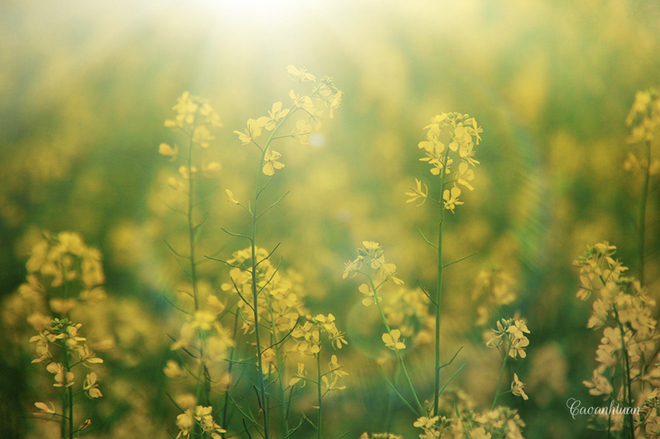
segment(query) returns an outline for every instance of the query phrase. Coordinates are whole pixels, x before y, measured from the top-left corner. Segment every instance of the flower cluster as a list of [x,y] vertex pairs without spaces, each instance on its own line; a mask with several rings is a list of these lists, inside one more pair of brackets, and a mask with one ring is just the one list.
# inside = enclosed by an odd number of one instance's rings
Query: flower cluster
[[[356,259],[345,264],[345,269],[342,278],[353,277],[360,273],[364,274],[370,277],[374,276],[381,286],[385,282],[400,285],[404,282],[395,276],[397,272],[396,266],[392,263],[386,262],[383,250],[378,243],[371,241],[363,241],[363,247],[357,249],[358,256]],[[371,287],[367,285],[366,287],[361,286],[359,291],[368,296],[363,301],[366,307],[374,302],[369,298],[373,297],[373,291],[370,291]],[[360,271],[364,266],[367,270],[367,272]]]
[[474,439],[523,439],[522,432],[525,424],[515,410],[505,407],[499,406],[492,410],[486,410],[480,413],[476,413],[472,411],[461,412],[459,418],[454,418],[451,427],[451,431],[453,438],[457,439],[467,437]]
[[338,330],[335,323],[335,317],[331,314],[326,315],[320,314],[314,317],[307,315],[306,317],[307,321],[302,325],[296,327],[291,334],[296,341],[295,350],[306,355],[315,355],[319,353],[323,342],[323,335],[332,344],[335,349],[341,349],[347,342],[344,337],[344,333]]
[[427,295],[419,288],[413,290],[403,286],[386,291],[383,297],[382,308],[388,325],[399,329],[401,335],[412,339],[413,345],[418,345],[430,343],[433,339],[433,333],[435,322],[435,317],[429,311],[429,305],[430,301]]
[[[477,124],[475,119],[466,114],[454,113],[443,113],[432,118],[431,123],[425,127],[427,131],[426,140],[419,143],[418,148],[424,150],[426,156],[419,160],[428,163],[431,167],[430,171],[432,175],[440,176],[443,182],[442,193],[442,200],[432,200],[438,203],[442,202],[444,208],[453,212],[456,207],[464,203],[458,199],[461,194],[460,185],[470,190],[474,189],[470,183],[474,178],[472,167],[480,163],[474,159],[474,146],[479,144],[481,139],[479,135],[483,130]],[[428,188],[425,183],[422,191],[422,182],[416,178],[416,186],[406,193],[410,198],[407,203],[422,199],[418,206],[425,202],[428,197]],[[459,163],[452,180],[445,180],[445,174],[451,174],[454,162]],[[452,184],[452,188],[444,189],[447,184]]]
[[220,439],[222,438],[221,434],[227,431],[218,425],[213,418],[211,406],[207,407],[199,405],[193,408],[191,407],[177,417],[176,425],[180,430],[176,438],[177,439],[190,437],[190,431],[196,424],[199,425],[205,437],[209,437],[213,439]]
[[[46,364],[46,370],[52,374],[54,379],[54,387],[66,388],[74,386],[76,378],[72,368],[82,364],[89,368],[93,365],[103,363],[101,358],[96,357],[95,353],[91,351],[86,343],[86,339],[78,334],[82,324],[76,324],[65,318],[61,319],[55,318],[48,327],[30,339],[30,343],[35,343],[35,349],[37,357],[31,363]],[[88,397],[93,399],[103,397],[98,387],[98,378],[96,372],[91,372],[86,375],[82,388]],[[43,403],[34,404],[44,413],[49,413],[48,406]]]
[[[256,248],[256,252],[257,307],[259,316],[264,319],[269,327],[273,327],[280,332],[292,331],[300,316],[306,314],[301,295],[302,291],[291,279],[272,265],[269,259],[269,254],[264,248]],[[239,295],[238,310],[241,316],[244,333],[253,332],[255,327],[253,307],[254,303],[251,268],[252,264],[252,254],[251,247],[235,252],[227,262],[233,267],[229,274],[230,282],[226,282],[221,285],[222,291],[230,291]]]
[[32,249],[31,256],[26,264],[28,281],[19,287],[19,293],[28,307],[28,321],[36,330],[41,330],[50,323],[50,318],[45,313],[43,303],[47,301],[50,312],[65,316],[81,302],[88,303],[95,303],[106,299],[106,292],[100,287],[105,281],[102,263],[102,255],[98,249],[86,246],[80,235],[73,232],[61,232],[56,236],[51,236],[48,232],[44,232],[44,237]]
[[[656,389],[660,386],[660,368],[657,364],[651,367],[645,363],[656,350],[656,322],[653,310],[656,302],[649,297],[639,281],[623,275],[628,269],[621,262],[613,258],[617,248],[606,242],[587,247],[586,252],[573,264],[580,268],[580,285],[577,297],[585,300],[594,293],[599,294],[592,304],[593,310],[587,324],[589,328],[597,329],[604,327],[602,338],[596,352],[597,366],[590,379],[583,382],[591,395],[601,395],[605,398],[611,398],[626,405],[631,400],[630,385],[636,382],[646,382]],[[615,389],[611,380],[617,370],[623,377],[620,389]]]
[[[492,332],[491,337],[486,343],[489,348],[498,348],[504,355],[508,354],[512,359],[518,356],[522,358],[526,357],[525,348],[529,345],[529,341],[525,334],[530,332],[524,321],[513,318],[514,319],[502,319],[497,322],[497,329],[491,329]],[[503,351],[499,348],[505,344],[505,350]]]
[[631,133],[627,140],[630,143],[649,142],[654,139],[656,128],[660,126],[660,94],[654,87],[644,91],[638,91],[631,109],[625,121],[627,126],[631,128]]
[[[338,330],[335,323],[335,317],[331,314],[326,315],[320,314],[314,317],[310,316],[306,316],[307,321],[301,326],[296,327],[291,334],[295,342],[292,352],[297,352],[307,356],[316,356],[320,355],[322,344],[329,341],[335,349],[341,349],[347,342],[344,337],[344,333]],[[327,372],[318,371],[318,375],[324,392],[328,392],[334,390],[342,390],[347,387],[338,385],[340,377],[341,378],[349,374],[343,370],[343,366],[338,361],[337,356],[333,354],[329,363]],[[304,363],[298,363],[298,368],[297,372],[288,384],[292,386],[302,381],[302,386],[304,386],[308,380]]]
[[[183,164],[178,167],[179,177],[170,177],[167,184],[177,192],[187,191],[186,186],[182,181],[193,179],[201,170],[205,177],[212,178],[220,171],[221,165],[216,161],[204,159],[200,161],[193,161],[193,148],[197,146],[206,150],[216,138],[213,134],[214,129],[221,126],[218,115],[207,102],[195,96],[191,96],[189,92],[184,92],[177,100],[176,105],[172,108],[177,114],[174,119],[169,119],[163,124],[176,132],[180,131],[184,136],[188,144],[186,157]],[[172,146],[166,143],[161,143],[158,150],[161,155],[170,157],[171,161],[176,161],[180,153],[180,149],[176,144]],[[192,186],[189,181],[188,188]]]
[[437,439],[443,436],[443,434],[451,425],[451,421],[444,416],[434,416],[429,418],[424,416],[419,418],[414,422],[413,426],[419,428],[423,429],[424,433],[419,435],[420,439]]
[[513,278],[505,272],[499,269],[492,269],[490,270],[482,270],[477,276],[474,289],[472,295],[472,301],[479,304],[476,309],[477,313],[477,320],[475,324],[478,326],[484,326],[489,322],[492,313],[502,306],[510,304],[516,299],[515,286],[515,282]]
[[[334,110],[340,107],[343,92],[336,87],[331,77],[322,77],[317,84],[317,79],[304,68],[300,69],[290,64],[287,69],[288,77],[299,83],[311,83],[315,84],[311,91],[308,95],[302,95],[293,90],[288,93],[291,100],[290,108],[283,108],[283,102],[274,102],[267,116],[262,116],[255,119],[250,118],[244,131],[234,131],[243,145],[254,144],[263,152],[263,163],[262,172],[268,176],[273,176],[276,170],[284,168],[285,164],[279,161],[282,157],[282,153],[270,149],[270,144],[284,123],[296,113],[305,113],[301,118],[297,119],[289,135],[279,135],[278,138],[291,138],[301,144],[308,144],[311,132],[320,130],[320,119],[325,112],[316,106],[321,104],[327,109],[329,118],[334,117]],[[263,147],[258,142],[264,131],[271,132]]]

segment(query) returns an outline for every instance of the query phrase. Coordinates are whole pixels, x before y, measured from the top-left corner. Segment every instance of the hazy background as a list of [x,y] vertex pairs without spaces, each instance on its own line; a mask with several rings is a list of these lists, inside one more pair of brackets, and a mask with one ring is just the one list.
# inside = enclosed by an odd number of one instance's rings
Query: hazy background
[[[419,178],[432,181],[417,146],[432,115],[452,111],[471,114],[483,128],[474,188],[445,226],[447,261],[478,251],[478,255],[448,271],[444,336],[465,347],[466,370],[456,380],[482,404],[490,399],[496,383],[483,369],[499,370],[498,355],[481,347],[481,331],[472,327],[475,305],[470,299],[476,274],[483,269],[502,268],[516,279],[519,299],[511,311],[520,310],[531,331],[528,359],[517,363],[519,377],[528,383],[529,402],[509,397],[502,402],[520,410],[527,438],[587,437],[586,419],[572,420],[564,404],[570,396],[596,406],[602,401],[589,396],[582,382],[590,377],[599,334],[585,328],[591,307],[575,298],[577,276],[570,263],[590,244],[606,240],[619,247],[619,256],[635,275],[640,261],[637,246],[639,198],[643,178],[623,172],[623,160],[636,146],[626,145],[625,119],[637,90],[660,85],[660,4],[656,1],[349,1],[238,1],[51,2],[22,0],[0,3],[0,296],[8,298],[25,279],[25,261],[40,230],[74,230],[103,252],[109,299],[102,312],[110,314],[118,345],[109,362],[122,385],[142,388],[140,405],[130,390],[114,391],[95,416],[102,420],[98,437],[168,437],[176,415],[159,381],[170,343],[160,324],[179,318],[163,299],[183,278],[162,240],[184,230],[162,203],[167,178],[177,171],[157,152],[159,143],[176,141],[164,124],[178,95],[187,90],[208,100],[224,124],[208,154],[222,164],[216,195],[204,206],[210,213],[203,250],[227,255],[243,246],[219,229],[246,230],[245,217],[225,200],[224,189],[230,188],[240,200],[252,192],[255,152],[241,145],[233,130],[243,130],[247,119],[263,116],[275,101],[288,102],[287,65],[303,66],[318,77],[330,75],[346,95],[334,119],[324,122],[322,146],[282,144],[287,166],[269,188],[272,200],[288,189],[292,193],[263,220],[260,245],[271,248],[279,242],[284,265],[302,275],[311,312],[334,313],[348,337],[349,388],[333,402],[337,437],[350,428],[350,437],[386,429],[415,438],[411,418],[399,408],[376,373],[364,321],[358,282],[341,281],[343,266],[363,240],[379,241],[407,284],[434,279],[434,251],[424,244],[415,228],[434,234],[435,208],[406,205],[404,192]],[[41,389],[30,376],[44,372],[30,364],[32,352],[0,336],[4,353],[0,361],[0,416],[7,437],[25,437],[39,427],[24,417]],[[647,281],[651,295],[658,298],[660,232],[657,176],[651,187],[647,217]],[[203,276],[217,289],[227,269],[210,263],[203,266]],[[420,359],[417,382],[431,382]]]

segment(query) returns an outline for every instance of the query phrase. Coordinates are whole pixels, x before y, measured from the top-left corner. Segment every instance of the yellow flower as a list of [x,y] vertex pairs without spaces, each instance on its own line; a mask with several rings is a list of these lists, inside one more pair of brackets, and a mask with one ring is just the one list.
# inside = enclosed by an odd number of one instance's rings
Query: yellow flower
[[261,127],[257,120],[253,119],[249,119],[247,122],[247,128],[244,132],[236,131],[235,129],[234,133],[238,134],[239,138],[243,143],[245,145],[255,141],[255,139],[261,135]]
[[176,361],[172,360],[168,360],[166,366],[164,370],[165,375],[172,379],[178,379],[182,378],[186,376],[186,372],[184,370]]
[[583,383],[586,387],[590,388],[589,393],[593,395],[610,395],[613,391],[612,385],[608,379],[600,374],[599,369],[594,369],[591,380],[583,381]]
[[446,210],[451,210],[452,213],[455,213],[454,210],[456,206],[464,203],[458,200],[459,195],[460,197],[461,191],[459,187],[455,186],[449,190],[445,190],[443,193],[444,206]]
[[368,306],[374,304],[376,300],[375,299],[374,293],[371,288],[366,284],[361,284],[359,288],[359,291],[367,296],[362,301],[363,305]]
[[315,76],[307,72],[306,68],[299,69],[292,65],[288,65],[287,70],[288,76],[293,80],[300,82],[315,82],[316,80]]
[[361,266],[362,260],[359,258],[355,259],[355,260],[345,263],[345,269],[342,277],[345,279],[348,277],[355,277],[357,273],[358,273]]
[[195,127],[193,134],[192,142],[198,144],[203,148],[208,148],[210,145],[210,141],[215,140],[215,136],[213,136],[208,128],[203,125]]
[[382,339],[387,347],[395,351],[407,348],[406,347],[403,340],[399,340],[401,333],[399,329],[394,329],[390,331],[390,334],[386,333],[382,335]]
[[301,144],[305,145],[309,144],[309,135],[312,130],[311,126],[306,120],[302,119],[296,122],[296,127],[292,131],[291,135],[293,139],[297,141]]
[[47,370],[54,375],[55,382],[54,387],[69,387],[73,385],[75,376],[72,372],[66,370],[62,363],[51,363],[47,365]]
[[457,182],[471,190],[475,190],[474,189],[469,182],[470,181],[474,180],[474,174],[473,170],[469,169],[469,166],[467,162],[461,162],[459,165],[459,169],[456,178]]
[[227,202],[230,202],[238,205],[240,204],[239,202],[234,196],[231,190],[228,189],[225,191],[228,199],[227,198]]
[[86,378],[84,382],[84,389],[87,394],[90,398],[99,398],[103,396],[101,392],[98,388],[97,377],[96,373],[92,372],[87,374]]
[[301,388],[305,386],[307,381],[306,382],[307,372],[305,371],[305,367],[304,363],[298,363],[298,368],[297,372],[294,376],[289,382],[289,386],[292,386],[296,384],[302,380],[303,384],[302,382]]
[[292,89],[289,93],[289,96],[292,100],[294,105],[298,108],[303,109],[311,115],[315,115],[316,111],[314,104],[312,100],[309,96],[301,96],[293,91]]
[[336,355],[332,355],[331,360],[329,364],[329,369],[333,374],[334,375],[338,377],[346,376],[349,374],[341,369],[343,369],[343,366],[339,363]]
[[45,403],[41,402],[37,402],[34,404],[40,411],[40,412],[34,414],[55,414],[56,412],[54,404],[51,401],[48,405]]
[[525,393],[523,389],[526,385],[520,381],[519,381],[518,377],[516,373],[514,373],[514,379],[512,383],[511,384],[511,390],[514,395],[522,397],[524,400],[528,400],[528,396]]
[[340,90],[339,89],[333,98],[330,102],[329,118],[333,118],[334,116],[334,109],[338,109],[340,107],[342,98],[344,93]]
[[290,110],[286,109],[282,110],[282,102],[275,102],[272,107],[272,110],[269,110],[269,117],[261,117],[256,121],[267,130],[271,131],[276,128],[277,125],[280,120],[287,116]]
[[178,155],[179,151],[177,146],[173,147],[166,143],[161,143],[159,147],[159,151],[158,152],[162,155],[170,157],[172,161],[175,160]]
[[281,169],[286,166],[278,161],[281,157],[281,153],[269,149],[266,153],[264,159],[265,163],[263,167],[263,173],[268,176],[274,175],[276,169]]
[[190,430],[193,426],[195,422],[192,415],[192,407],[184,413],[178,415],[176,423],[177,427],[179,427],[180,431],[176,438],[177,439],[184,437],[188,437]]
[[421,202],[416,206],[420,206],[425,203],[428,195],[428,188],[426,184],[424,184],[425,190],[423,193],[421,186],[422,185],[421,181],[415,178],[416,184],[416,189],[410,188],[410,191],[404,194],[412,197],[405,203],[410,203],[415,201],[421,197]]
[[201,167],[202,171],[206,177],[210,177],[217,173],[221,170],[221,166],[218,162],[212,161],[210,162],[204,162]]

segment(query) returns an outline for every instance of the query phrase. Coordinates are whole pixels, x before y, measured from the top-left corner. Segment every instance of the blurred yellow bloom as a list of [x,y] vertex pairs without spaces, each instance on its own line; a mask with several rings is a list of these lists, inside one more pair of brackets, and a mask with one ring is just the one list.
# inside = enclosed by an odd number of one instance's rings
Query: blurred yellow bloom
[[266,153],[264,159],[265,163],[263,167],[263,173],[268,176],[274,175],[276,169],[279,170],[286,166],[278,161],[281,157],[281,154],[279,152],[269,149]]
[[314,116],[316,115],[316,109],[314,104],[312,100],[309,96],[302,96],[298,94],[292,89],[289,93],[289,97],[291,98],[293,103],[296,107],[304,110],[311,115]]
[[307,120],[301,119],[296,122],[296,125],[291,134],[292,138],[297,141],[301,144],[305,145],[309,144],[309,135],[313,129]]
[[422,191],[422,182],[415,178],[416,184],[416,188],[410,188],[410,191],[404,194],[412,197],[405,203],[410,203],[415,201],[421,198],[421,202],[416,206],[420,206],[425,203],[428,195],[428,188],[426,184],[424,184],[425,190],[426,191]]
[[367,296],[362,301],[362,302],[365,306],[369,306],[375,303],[376,300],[374,296],[374,292],[372,291],[371,287],[366,284],[361,284],[359,288],[359,291]]
[[287,116],[290,110],[286,109],[282,110],[282,102],[275,102],[272,107],[272,110],[269,110],[269,117],[262,117],[257,120],[259,126],[263,126],[266,130],[271,131],[275,129],[280,120]]
[[159,147],[159,151],[158,152],[162,155],[166,156],[171,157],[171,160],[175,160],[178,155],[179,151],[178,152],[178,147],[173,147],[166,143],[161,143]]
[[180,379],[186,376],[186,372],[184,370],[176,361],[172,360],[168,360],[164,369],[165,375],[172,379]]
[[201,169],[205,176],[210,177],[215,174],[216,174],[221,170],[221,166],[218,162],[212,161],[207,163],[203,163]]
[[339,363],[336,355],[332,355],[331,360],[329,364],[329,371],[333,373],[332,374],[337,376],[338,377],[346,376],[349,374],[343,370],[343,366]]
[[306,68],[299,69],[292,65],[288,65],[287,70],[288,76],[293,80],[300,82],[315,82],[317,77],[307,72]]
[[598,369],[594,369],[591,379],[587,381],[583,381],[583,384],[590,389],[589,392],[592,395],[602,395],[609,396],[613,391],[612,385],[609,380],[600,373]]
[[296,384],[302,380],[303,384],[302,382],[301,388],[305,386],[307,382],[306,380],[307,374],[304,363],[298,363],[297,370],[297,372],[294,376],[289,382],[289,386],[292,386]]
[[469,181],[474,180],[474,173],[472,169],[469,169],[469,165],[465,162],[461,162],[459,165],[459,169],[456,178],[457,182],[471,190],[475,189],[470,185]]
[[406,348],[403,340],[399,340],[401,333],[398,329],[394,329],[389,332],[391,333],[386,333],[382,335],[382,339],[386,346],[387,347],[395,351],[401,350]]
[[244,132],[236,131],[235,129],[234,133],[238,134],[239,138],[242,142],[245,145],[255,141],[255,139],[261,135],[261,127],[257,120],[253,119],[249,119],[247,122],[247,127]]
[[228,200],[226,201],[239,205],[237,204],[241,204],[239,202],[234,196],[231,190],[228,189],[225,191],[228,198]]
[[193,133],[192,142],[197,144],[204,148],[208,148],[210,145],[210,141],[215,140],[215,136],[213,136],[208,128],[204,125],[200,125],[195,128]]

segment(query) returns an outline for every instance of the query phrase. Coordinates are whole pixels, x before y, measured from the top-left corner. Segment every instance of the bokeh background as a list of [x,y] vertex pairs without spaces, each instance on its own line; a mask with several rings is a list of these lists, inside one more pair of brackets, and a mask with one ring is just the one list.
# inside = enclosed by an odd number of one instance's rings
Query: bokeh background
[[[520,411],[528,438],[578,438],[591,436],[585,417],[572,419],[565,404],[573,396],[592,406],[603,403],[581,384],[590,377],[599,334],[585,328],[591,307],[575,298],[577,275],[571,264],[589,244],[609,240],[633,275],[639,270],[639,204],[643,176],[624,172],[623,161],[638,146],[625,144],[628,130],[624,122],[637,90],[660,85],[660,2],[647,0],[535,1],[367,1],[363,0],[179,1],[107,2],[7,0],[0,4],[0,292],[3,303],[0,367],[0,437],[43,437],[49,430],[28,416],[51,378],[30,362],[33,354],[17,333],[30,331],[15,311],[16,290],[25,279],[25,262],[41,231],[75,230],[103,253],[108,299],[97,311],[98,332],[113,337],[116,346],[106,353],[105,397],[94,413],[95,437],[169,437],[177,412],[167,397],[163,366],[171,354],[165,329],[181,319],[165,300],[185,278],[163,241],[176,242],[184,227],[165,205],[168,178],[177,172],[158,151],[159,143],[177,141],[163,123],[183,90],[206,98],[224,123],[208,153],[223,166],[214,183],[219,188],[204,206],[210,215],[203,237],[204,251],[228,256],[243,245],[219,229],[246,230],[245,216],[225,199],[225,188],[242,200],[252,192],[255,152],[241,145],[233,130],[243,130],[247,119],[263,116],[275,101],[285,101],[292,84],[285,71],[288,64],[303,66],[317,76],[330,75],[346,95],[334,119],[325,121],[314,146],[283,143],[286,165],[269,188],[272,200],[288,189],[292,193],[263,220],[260,245],[277,249],[285,267],[300,276],[311,312],[334,313],[349,342],[344,360],[349,373],[348,388],[328,402],[330,437],[388,431],[416,438],[411,419],[376,372],[376,310],[362,307],[356,282],[342,280],[343,263],[353,257],[362,240],[378,241],[407,284],[433,283],[434,250],[424,244],[416,228],[433,236],[435,208],[404,204],[415,177],[432,181],[417,146],[432,115],[452,111],[471,114],[483,128],[474,188],[445,226],[446,260],[479,253],[447,271],[444,327],[448,358],[459,345],[466,366],[455,382],[481,405],[488,405],[496,384],[500,357],[483,347],[472,294],[479,271],[500,268],[514,279],[517,299],[506,312],[520,311],[531,331],[528,359],[516,363],[517,373],[528,385],[529,402],[509,396],[502,402]],[[646,283],[652,296],[659,298],[660,244],[658,179],[652,180],[647,213]],[[432,383],[423,348],[409,360],[421,388]],[[202,267],[203,277],[214,290],[226,281],[227,268],[210,262]]]

